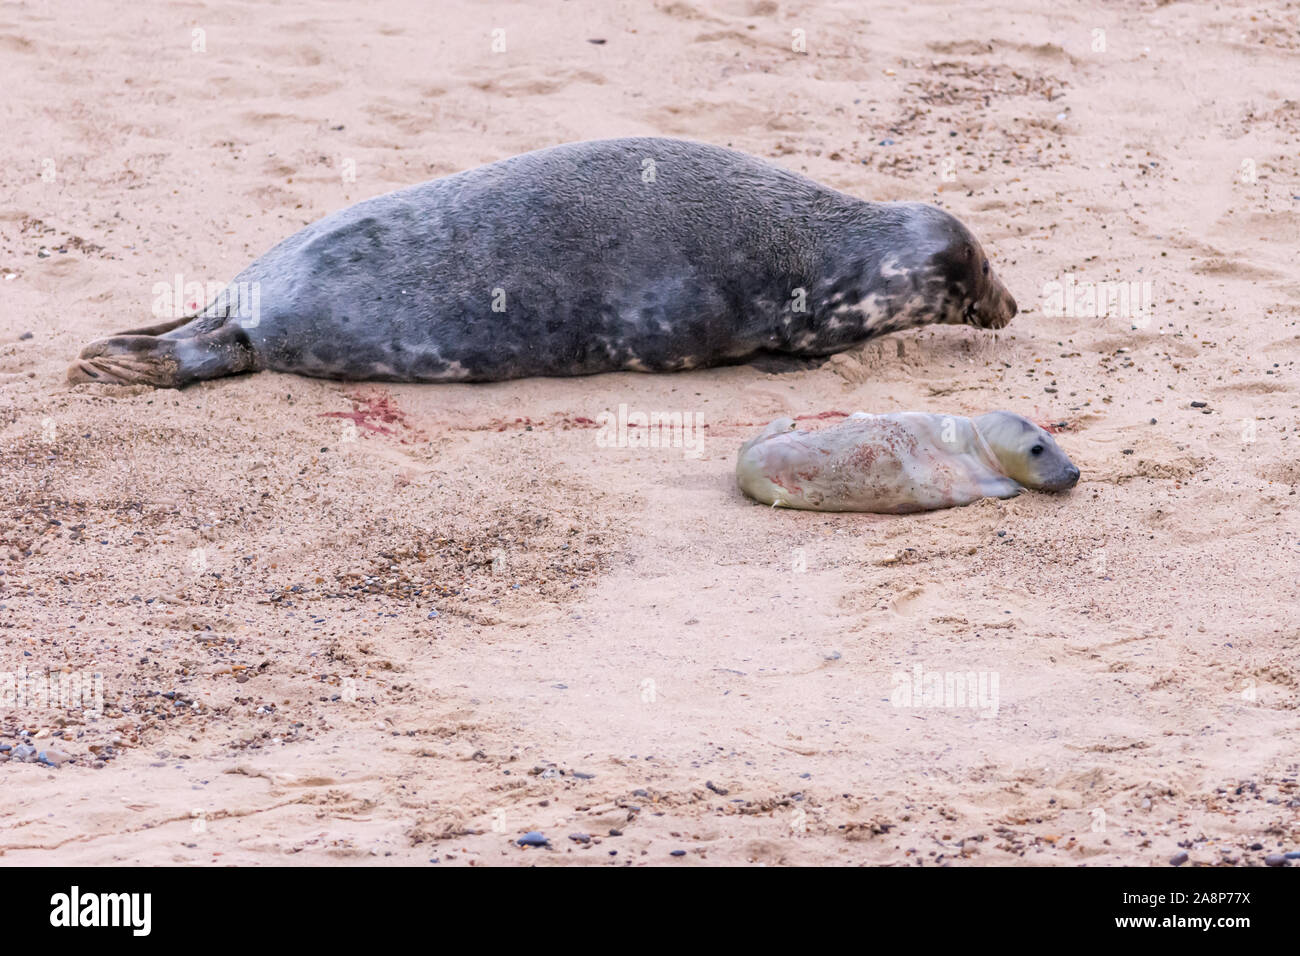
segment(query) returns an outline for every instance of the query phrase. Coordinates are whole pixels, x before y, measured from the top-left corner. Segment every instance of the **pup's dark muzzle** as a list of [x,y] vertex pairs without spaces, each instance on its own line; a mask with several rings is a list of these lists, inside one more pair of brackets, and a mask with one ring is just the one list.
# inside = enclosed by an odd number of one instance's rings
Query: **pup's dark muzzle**
[[1076,465],[1070,464],[1066,470],[1055,480],[1042,486],[1042,490],[1050,492],[1064,492],[1072,488],[1079,482],[1080,472]]

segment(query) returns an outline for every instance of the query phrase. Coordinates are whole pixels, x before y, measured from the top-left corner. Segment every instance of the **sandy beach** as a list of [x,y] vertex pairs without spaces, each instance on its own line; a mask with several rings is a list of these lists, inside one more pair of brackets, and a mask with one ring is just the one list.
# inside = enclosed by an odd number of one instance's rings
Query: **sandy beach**
[[[1300,430],[1300,103],[1295,98],[1300,4],[1011,0],[995,4],[756,0],[476,3],[459,0],[80,3],[27,0],[0,4],[0,296],[0,865],[1171,865],[1255,865],[1300,846]],[[371,196],[559,142],[630,135],[674,136],[736,148],[863,199],[937,203],[976,232],[1021,309],[1005,331],[939,326],[889,335],[823,361],[472,385],[348,384],[266,372],[170,390],[66,384],[65,368],[88,341],[152,321],[162,299],[181,307],[311,221]],[[735,487],[737,448],[778,415],[818,428],[857,410],[976,414],[1005,407],[1049,426],[1083,474],[1076,489],[911,516],[798,512],[758,506]],[[695,422],[692,448],[604,440],[600,423],[623,408]],[[11,680],[83,682],[76,703],[3,697]],[[933,679],[977,675],[988,695],[958,707],[926,700]],[[1094,305],[1122,285],[1123,314]],[[545,834],[549,848],[517,845],[529,830]]]

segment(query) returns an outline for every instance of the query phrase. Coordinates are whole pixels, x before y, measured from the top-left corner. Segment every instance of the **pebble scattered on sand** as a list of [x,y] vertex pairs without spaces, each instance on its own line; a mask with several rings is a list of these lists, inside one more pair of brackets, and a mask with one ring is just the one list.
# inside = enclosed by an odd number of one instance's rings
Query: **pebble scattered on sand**
[[60,750],[50,749],[40,751],[37,758],[38,762],[49,766],[60,767],[69,760],[71,759],[70,755]]

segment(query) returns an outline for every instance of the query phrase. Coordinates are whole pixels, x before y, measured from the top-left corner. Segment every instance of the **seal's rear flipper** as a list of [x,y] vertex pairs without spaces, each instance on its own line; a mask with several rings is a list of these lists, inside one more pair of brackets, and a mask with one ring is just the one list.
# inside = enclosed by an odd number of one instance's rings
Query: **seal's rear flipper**
[[173,339],[141,334],[129,334],[110,337],[88,345],[67,371],[67,380],[73,384],[94,382],[119,385],[144,384],[159,388],[180,388],[193,382],[252,370],[256,367],[254,353],[243,329],[236,325],[225,325],[213,331],[186,338]]
[[147,327],[120,332],[115,334],[113,338],[132,336],[159,336],[180,328],[196,319],[199,314],[191,314],[177,319]]

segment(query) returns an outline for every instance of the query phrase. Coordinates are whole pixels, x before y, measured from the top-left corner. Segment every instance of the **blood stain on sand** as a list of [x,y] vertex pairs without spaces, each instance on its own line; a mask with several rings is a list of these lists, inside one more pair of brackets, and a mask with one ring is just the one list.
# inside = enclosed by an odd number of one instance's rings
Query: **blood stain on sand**
[[[385,426],[395,424],[411,430],[405,414],[397,405],[392,395],[382,389],[365,393],[355,391],[347,396],[353,407],[351,412],[332,412],[320,413],[320,417],[333,417],[352,421],[360,431],[392,436],[397,434],[396,430]],[[406,443],[408,439],[402,438],[401,442]]]

